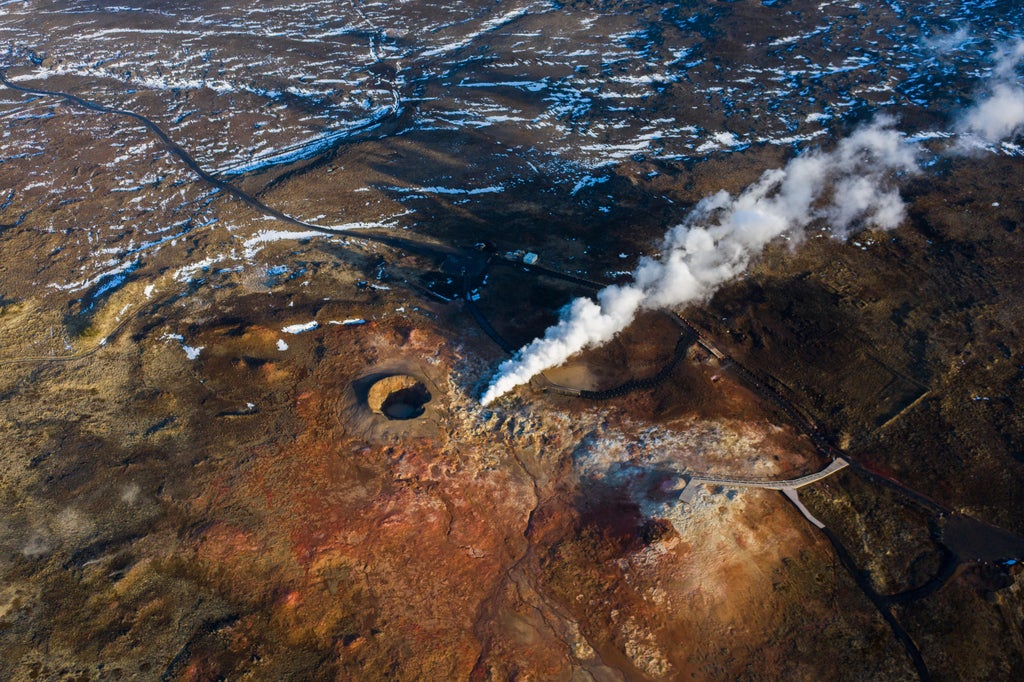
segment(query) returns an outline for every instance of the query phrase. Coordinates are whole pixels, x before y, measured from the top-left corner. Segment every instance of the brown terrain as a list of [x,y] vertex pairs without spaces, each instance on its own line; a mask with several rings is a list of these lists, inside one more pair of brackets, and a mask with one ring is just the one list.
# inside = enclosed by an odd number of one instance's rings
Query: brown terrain
[[[487,408],[478,399],[505,354],[494,336],[516,348],[543,332],[570,298],[594,293],[583,280],[628,282],[628,272],[698,200],[722,189],[736,193],[793,156],[791,145],[756,143],[723,152],[664,159],[651,147],[619,159],[591,186],[587,158],[567,160],[581,122],[562,137],[543,126],[443,128],[455,75],[481,77],[472,58],[452,66],[430,51],[407,54],[429,66],[398,118],[329,150],[222,179],[277,211],[312,224],[358,226],[335,237],[287,224],[190,172],[139,120],[0,87],[4,147],[0,183],[0,678],[15,680],[1013,680],[1024,674],[1024,419],[1023,155],[1007,152],[952,153],[943,137],[922,142],[930,166],[898,181],[908,218],[892,232],[860,231],[844,242],[816,224],[800,243],[772,243],[747,272],[701,303],[678,310],[707,343],[665,311],[648,311],[609,344],[586,351]],[[95,66],[60,13],[14,14],[0,27],[14,44],[4,65],[16,85],[71,94],[147,116],[210,171],[264,126],[268,137],[344,113],[363,91],[311,104],[293,92],[272,106],[256,86],[228,94],[211,87],[129,88]],[[692,81],[741,60],[745,47],[815,27],[814,3],[793,2],[784,26],[763,21],[774,3],[738,2],[713,8],[715,30],[690,42],[707,56]],[[708,484],[686,505],[678,497],[688,478],[790,479],[818,471],[840,454],[854,465],[799,492],[823,533],[777,491]],[[567,31],[588,3],[572,3],[548,20],[529,12],[480,29],[495,62],[538,31]],[[655,116],[701,101],[700,130],[740,130],[721,94],[674,81],[650,97]],[[690,37],[670,9],[626,2],[605,7],[608,32],[665,20],[665,42]],[[154,78],[177,52],[144,32],[109,61],[111,73],[137,58],[133,79]],[[974,85],[955,81],[925,107],[906,94],[904,130],[925,130]],[[826,86],[864,98],[818,142],[827,147],[884,98],[838,70]],[[529,88],[491,93],[503,110],[541,114],[550,101]],[[411,2],[408,34],[389,27],[377,46],[407,45],[438,8]],[[425,40],[457,39],[491,15],[468,10],[461,23],[424,30]],[[844,6],[828,9],[838,42],[867,40]],[[598,393],[661,373],[658,380],[600,401],[553,390],[551,384]],[[617,77],[632,84],[655,60],[642,51],[641,67],[623,57]],[[395,79],[396,66],[384,58],[365,67],[371,84]],[[141,24],[167,30],[156,3],[137,3]],[[522,252],[540,253],[540,264],[579,282],[521,268]],[[87,8],[97,36],[123,18]],[[212,37],[212,53],[245,55],[233,37]],[[863,10],[887,29],[904,28],[887,9]],[[555,82],[558,51],[532,75]],[[369,5],[361,21],[380,24],[389,14]],[[781,44],[756,59],[794,58]],[[176,77],[196,75],[192,51]],[[219,66],[228,80],[242,67],[228,59]],[[284,85],[254,71],[259,88]],[[354,55],[366,36],[346,33]],[[806,36],[808,55],[826,49]]]

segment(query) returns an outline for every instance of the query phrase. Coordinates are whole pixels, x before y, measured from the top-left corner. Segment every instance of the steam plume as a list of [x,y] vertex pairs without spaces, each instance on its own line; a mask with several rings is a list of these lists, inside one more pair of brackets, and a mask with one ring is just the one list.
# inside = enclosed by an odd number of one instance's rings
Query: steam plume
[[807,225],[818,220],[827,221],[836,237],[845,237],[854,226],[864,225],[887,229],[897,226],[904,216],[904,205],[897,192],[885,185],[891,172],[916,170],[915,151],[885,119],[854,132],[829,153],[811,152],[791,160],[784,169],[767,170],[759,180],[735,197],[723,191],[701,200],[684,223],[667,231],[659,258],[643,257],[634,273],[634,283],[608,286],[597,294],[596,301],[578,297],[563,309],[559,322],[503,363],[480,401],[485,405],[544,370],[559,365],[580,350],[605,343],[630,324],[640,310],[685,304],[707,298],[723,283],[745,270],[750,260],[772,240],[782,235],[800,237]]
[[959,124],[960,132],[968,136],[967,143],[984,143],[993,144],[1012,137],[1024,130],[1024,90],[1017,78],[1016,69],[1024,58],[1024,39],[1000,48],[995,55],[995,63],[990,80],[989,88],[985,98],[966,111]]

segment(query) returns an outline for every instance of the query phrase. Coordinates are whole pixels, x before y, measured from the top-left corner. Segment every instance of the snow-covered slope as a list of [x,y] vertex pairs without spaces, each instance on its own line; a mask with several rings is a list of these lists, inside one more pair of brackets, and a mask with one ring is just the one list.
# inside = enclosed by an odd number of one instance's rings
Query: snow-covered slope
[[[458,195],[461,201],[500,201],[534,170],[572,196],[604,192],[606,179],[623,163],[648,164],[636,181],[642,183],[664,170],[758,146],[807,148],[884,109],[898,116],[905,131],[928,140],[953,134],[956,112],[971,102],[991,68],[994,49],[1019,35],[1024,9],[1016,2],[942,0],[935,2],[784,1],[559,3],[540,0],[453,3],[428,0],[375,2],[226,0],[90,2],[7,0],[0,3],[0,40],[12,80],[67,92],[149,116],[205,168],[235,182],[269,169],[281,169],[372,138],[411,138],[428,147],[430,137],[474,140],[473,154],[458,156],[448,177],[423,177],[385,185],[395,200],[353,216],[326,215],[312,203],[291,207],[305,220],[390,226],[409,209],[395,205],[412,197]],[[71,108],[51,98],[34,99],[0,90],[0,178],[9,193],[0,223],[11,224],[33,211],[36,229],[46,231],[51,262],[68,247],[81,262],[74,277],[40,275],[41,281],[66,290],[83,290],[137,269],[149,253],[184,239],[199,227],[235,228],[210,211],[218,196],[165,152],[143,126]],[[85,200],[104,218],[99,224],[79,225],[75,206]],[[1007,143],[994,151],[1017,155],[1021,148]]]

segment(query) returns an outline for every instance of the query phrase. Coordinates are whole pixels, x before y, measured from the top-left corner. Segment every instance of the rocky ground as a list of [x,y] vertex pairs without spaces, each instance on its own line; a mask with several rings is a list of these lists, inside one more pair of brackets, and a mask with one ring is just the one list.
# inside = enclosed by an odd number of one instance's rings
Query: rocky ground
[[[676,416],[660,428],[634,416],[648,410],[642,395],[615,406],[545,405],[545,398],[486,412],[462,388],[487,369],[488,347],[452,338],[441,330],[457,327],[462,314],[442,308],[436,318],[329,327],[289,338],[286,353],[276,349],[282,324],[328,312],[297,287],[286,315],[251,307],[242,315],[237,291],[192,322],[190,341],[204,350],[192,361],[158,324],[147,341],[121,336],[85,361],[9,373],[7,423],[31,425],[38,441],[20,437],[5,448],[11,485],[4,493],[9,525],[5,625],[9,671],[17,676],[165,674],[202,679],[219,676],[456,678],[518,675],[553,680],[588,671],[602,679],[737,675],[761,669],[753,657],[769,636],[792,642],[760,675],[811,666],[818,656],[799,633],[811,602],[835,641],[859,640],[842,660],[878,653],[868,641],[887,641],[886,632],[835,565],[827,545],[777,494],[723,492],[706,496],[685,513],[674,505],[674,476],[685,465],[766,473],[811,466],[812,452],[763,418],[748,393],[744,417],[733,396],[706,416]],[[433,411],[408,422],[386,420],[358,400],[353,384],[381,371],[414,373],[431,387]],[[892,649],[877,670],[901,670],[905,663]]]
[[[911,592],[955,566],[937,589],[890,605],[935,680],[1016,680],[1024,669],[1024,582],[1018,564],[1024,470],[1021,243],[1023,158],[1013,143],[956,151],[954,114],[982,90],[997,45],[1014,35],[1017,8],[961,3],[793,3],[466,4],[464,8],[323,3],[138,3],[114,9],[43,2],[3,3],[0,24],[9,76],[22,85],[61,90],[148,116],[216,176],[300,220],[410,240],[388,244],[287,226],[199,180],[137,120],[0,88],[0,674],[5,679],[390,679],[427,680],[916,679],[912,659],[857,580],[883,596]],[[908,217],[894,232],[860,231],[844,242],[815,224],[801,243],[773,243],[746,273],[684,313],[722,350],[777,389],[858,465],[800,492],[863,573],[849,573],[832,543],[776,491],[709,486],[687,506],[676,501],[686,476],[790,478],[823,469],[828,459],[786,411],[662,312],[648,311],[614,340],[548,373],[549,382],[598,391],[659,373],[683,340],[682,358],[659,385],[599,403],[526,386],[486,409],[477,400],[504,355],[463,304],[460,265],[492,264],[476,286],[478,312],[515,347],[539,335],[567,301],[592,289],[504,265],[530,251],[551,269],[603,282],[628,282],[630,269],[705,195],[742,189],[816,143],[826,147],[881,110],[900,115],[899,129],[921,140],[922,172],[897,179]],[[370,408],[369,387],[386,375],[413,376],[431,397],[414,419],[390,419]],[[944,510],[879,482],[878,475],[898,480]]]

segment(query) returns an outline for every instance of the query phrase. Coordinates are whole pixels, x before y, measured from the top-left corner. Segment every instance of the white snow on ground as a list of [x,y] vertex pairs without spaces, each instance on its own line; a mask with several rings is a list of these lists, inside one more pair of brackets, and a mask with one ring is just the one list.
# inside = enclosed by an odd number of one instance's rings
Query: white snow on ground
[[383,119],[397,112],[395,105],[387,105],[376,110],[367,116],[347,123],[342,129],[323,134],[288,146],[282,149],[272,149],[253,156],[249,162],[233,161],[216,169],[213,174],[228,177],[242,175],[278,165],[285,165],[296,161],[313,157],[354,134],[372,130]]
[[601,177],[597,177],[590,175],[586,175],[575,184],[575,185],[570,193],[573,197],[584,188],[594,186],[598,184],[604,183],[610,180],[609,176]]
[[551,7],[546,3],[532,3],[524,7],[514,8],[504,13],[486,20],[478,30],[471,32],[460,38],[427,50],[421,53],[422,57],[431,58],[447,54],[461,49],[471,44],[475,39],[488,32],[510,23],[536,9],[537,5]]
[[[453,172],[429,178],[398,174],[387,189],[401,195],[450,196],[466,204],[514,190],[532,172],[573,195],[614,174],[620,162],[673,164],[738,152],[754,144],[806,149],[833,139],[851,112],[931,106],[958,86],[968,129],[985,140],[984,153],[1022,156],[1019,134],[1024,110],[1015,42],[1024,19],[1022,5],[933,0],[925,13],[906,12],[890,3],[859,3],[866,22],[845,21],[855,2],[823,2],[801,17],[766,8],[779,21],[735,55],[715,55],[717,27],[729,17],[728,3],[651,2],[635,15],[529,0],[487,4],[412,0],[399,3],[339,3],[333,0],[261,3],[226,0],[189,10],[172,3],[130,9],[88,3],[0,2],[0,44],[11,46],[11,78],[18,82],[72,90],[98,102],[151,116],[205,168],[229,177],[288,165],[376,135],[406,141],[429,130],[482,141],[451,157]],[[18,220],[17,206],[40,206],[53,215],[42,229],[54,243],[54,258],[91,256],[54,269],[66,278],[38,282],[55,293],[109,294],[146,272],[156,253],[175,249],[176,281],[193,285],[220,268],[238,267],[271,241],[329,236],[297,229],[250,230],[216,221],[223,194],[201,183],[144,128],[130,119],[103,116],[44,97],[33,98],[7,92],[0,101],[0,168],[29,160],[40,170],[8,174],[17,204],[0,217],[2,224]],[[53,165],[51,135],[56,116],[74,126],[100,160],[57,188],[46,170]],[[115,194],[108,224],[84,227],[74,223],[74,210],[55,211],[59,203]],[[203,252],[209,259],[188,266],[184,246],[203,228],[209,234],[238,230],[238,246]],[[914,138],[938,146],[960,130],[946,110]],[[332,229],[395,228],[394,217],[371,217]],[[239,41],[254,41],[260,50],[238,50]],[[472,173],[477,154],[488,173]]]
[[457,188],[437,186],[421,187],[407,187],[391,186],[383,188],[401,194],[432,194],[455,195],[473,195],[499,193],[505,191],[505,187],[498,185],[473,188]]
[[196,360],[199,356],[201,352],[205,347],[201,346],[195,347],[187,345],[184,341],[184,336],[176,333],[164,333],[160,338],[160,340],[176,341],[180,346],[189,360]]
[[195,263],[187,265],[177,269],[172,276],[173,280],[183,283],[188,282],[194,279],[198,273],[209,271],[215,265],[223,262],[229,257],[225,254],[218,255],[205,258]]
[[301,334],[301,333],[317,329],[319,327],[319,323],[315,320],[309,322],[290,325],[283,327],[281,331],[288,334]]
[[109,269],[103,270],[97,274],[89,278],[65,284],[49,283],[49,287],[63,291],[78,292],[86,289],[97,284],[101,281],[107,278],[115,278],[132,269],[136,266],[137,262],[133,260],[116,263],[116,259],[109,259],[105,264],[114,266]]
[[[242,244],[245,258],[251,260],[265,244],[285,240],[302,240],[316,238],[333,238],[330,234],[320,231],[309,230],[305,231],[272,229],[258,231],[252,236],[244,240]],[[335,225],[323,225],[324,230],[338,230],[338,237],[344,237],[343,231],[367,229],[385,229],[393,226],[393,220],[409,213],[407,211],[390,217],[386,221],[376,222],[353,222]]]
[[315,231],[267,230],[257,232],[254,236],[247,239],[243,242],[244,251],[246,258],[252,259],[263,245],[273,242],[284,240],[296,240],[309,239],[317,237],[324,237],[323,233]]
[[696,148],[697,153],[704,153],[723,148],[733,147],[744,144],[736,135],[730,132],[718,132],[711,135],[710,139],[706,141]]

